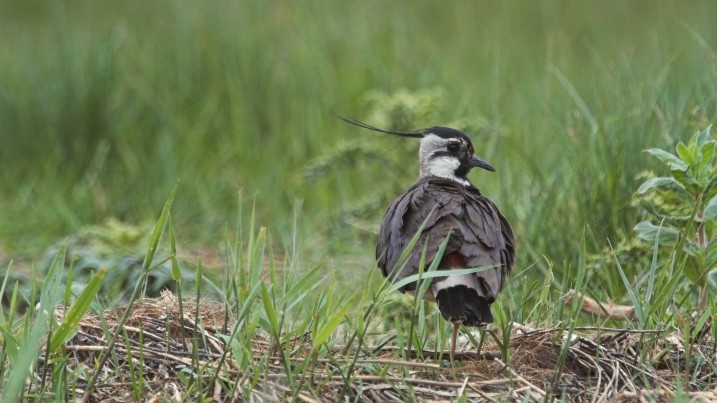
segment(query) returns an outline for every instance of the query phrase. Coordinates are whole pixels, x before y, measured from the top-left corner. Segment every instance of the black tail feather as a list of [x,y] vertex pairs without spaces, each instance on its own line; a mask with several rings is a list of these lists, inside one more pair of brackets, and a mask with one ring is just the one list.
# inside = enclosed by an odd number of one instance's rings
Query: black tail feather
[[449,321],[461,321],[464,325],[471,326],[478,326],[487,324],[493,322],[493,317],[491,312],[489,303],[486,299],[479,296],[476,290],[463,285],[459,285],[438,291],[436,298],[442,317]]

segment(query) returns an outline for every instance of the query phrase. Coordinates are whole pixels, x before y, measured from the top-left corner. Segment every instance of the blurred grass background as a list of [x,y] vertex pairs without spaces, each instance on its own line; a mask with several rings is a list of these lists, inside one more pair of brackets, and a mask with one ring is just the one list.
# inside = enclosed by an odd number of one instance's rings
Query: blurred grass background
[[[536,277],[551,265],[568,280],[583,236],[592,253],[632,236],[632,227],[640,221],[638,209],[630,205],[638,173],[655,165],[641,151],[649,147],[668,148],[714,120],[717,85],[715,4],[709,1],[505,2],[366,1],[358,2],[300,1],[172,2],[29,1],[0,3],[0,247],[6,255],[35,260],[48,245],[110,217],[134,224],[153,221],[176,180],[182,179],[172,216],[182,243],[220,247],[236,215],[238,191],[256,203],[257,223],[269,226],[276,243],[290,244],[295,209],[298,213],[298,233],[306,259],[330,258],[327,265],[340,271],[354,265],[368,272],[373,256],[374,234],[345,215],[379,191],[396,195],[417,176],[415,145],[357,129],[334,119],[333,112],[362,119],[372,114],[368,94],[431,91],[441,93],[430,127],[467,119],[480,122],[480,131],[471,133],[477,153],[496,167],[498,173],[474,172],[471,180],[497,203],[514,226],[519,248],[518,269],[534,265]],[[338,165],[320,178],[307,179],[307,168],[349,140],[385,148],[394,165],[360,158]],[[616,274],[604,273],[604,284],[613,298],[622,284]],[[375,202],[365,221],[376,226],[386,206]],[[624,267],[631,274],[641,267]]]

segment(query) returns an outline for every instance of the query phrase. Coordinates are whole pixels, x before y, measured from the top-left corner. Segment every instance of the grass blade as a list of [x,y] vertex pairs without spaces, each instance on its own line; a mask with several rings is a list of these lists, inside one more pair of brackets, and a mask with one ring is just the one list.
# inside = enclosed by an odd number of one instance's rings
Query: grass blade
[[313,338],[313,344],[314,350],[320,346],[325,342],[326,342],[331,335],[333,333],[344,318],[346,314],[353,304],[352,302],[353,298],[348,298],[350,299],[337,310],[330,314],[323,327],[317,332],[315,334]]
[[389,288],[389,292],[396,291],[405,285],[419,280],[420,279],[430,279],[438,277],[444,277],[476,273],[491,269],[495,266],[481,266],[481,267],[461,269],[457,269],[448,271],[443,270],[433,271],[427,271],[422,273],[419,273],[406,277],[395,283]]
[[96,273],[79,296],[75,302],[67,312],[62,323],[52,337],[50,344],[50,351],[53,352],[60,348],[67,339],[70,334],[76,329],[85,313],[89,310],[91,304],[99,291],[104,279],[107,269],[103,268]]
[[268,329],[277,340],[278,344],[279,334],[279,322],[276,309],[275,309],[273,300],[265,284],[262,281],[260,285],[260,289],[263,305],[270,325],[270,329]]
[[60,284],[66,253],[66,246],[63,246],[54,259],[49,269],[47,278],[41,291],[40,301],[34,323],[30,324],[28,315],[25,329],[27,330],[18,355],[11,368],[8,379],[4,386],[2,402],[19,401],[25,385],[25,381],[29,375],[33,365],[37,360],[40,347],[51,323],[54,319],[54,307],[60,299],[63,288]]

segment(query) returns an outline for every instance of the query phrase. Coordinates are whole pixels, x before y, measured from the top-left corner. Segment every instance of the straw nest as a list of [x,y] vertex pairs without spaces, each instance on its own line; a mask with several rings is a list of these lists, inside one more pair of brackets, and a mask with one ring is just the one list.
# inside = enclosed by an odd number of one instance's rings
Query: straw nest
[[[424,401],[451,401],[463,396],[470,401],[542,401],[548,396],[571,401],[672,401],[678,391],[684,391],[694,401],[716,401],[715,370],[716,347],[706,328],[692,340],[684,340],[678,334],[624,329],[576,328],[570,337],[565,331],[552,328],[540,329],[514,324],[507,346],[502,346],[508,357],[504,357],[495,339],[487,337],[480,352],[469,346],[458,352],[452,365],[437,351],[413,351],[398,360],[397,348],[389,345],[370,346],[358,351],[337,346],[318,354],[311,354],[311,334],[287,339],[284,346],[275,346],[267,336],[255,336],[250,342],[253,351],[231,351],[240,347],[235,343],[225,344],[233,324],[223,305],[209,300],[184,301],[181,316],[179,300],[169,292],[164,292],[160,298],[141,300],[132,305],[129,317],[113,348],[113,355],[101,369],[100,380],[86,397],[90,401],[131,401],[137,398],[137,385],[141,384],[140,401],[194,401],[199,395],[218,401],[338,401],[349,395],[352,401],[404,401],[408,395]],[[77,395],[83,395],[88,381],[81,375],[95,371],[98,358],[108,347],[106,333],[116,330],[118,320],[127,308],[123,307],[97,315],[85,315],[75,336],[64,345],[68,367],[81,377],[76,384]],[[291,376],[300,377],[301,391],[291,390],[286,365],[313,360],[304,373]],[[41,384],[49,368],[41,357],[29,388]],[[58,307],[55,313],[59,321],[64,316],[65,307]]]

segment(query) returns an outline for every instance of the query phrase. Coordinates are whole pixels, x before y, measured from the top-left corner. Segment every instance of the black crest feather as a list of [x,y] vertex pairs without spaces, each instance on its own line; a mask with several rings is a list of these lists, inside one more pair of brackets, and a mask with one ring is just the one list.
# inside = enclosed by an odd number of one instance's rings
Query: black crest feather
[[392,131],[381,129],[357,120],[349,118],[344,117],[339,115],[334,115],[338,118],[350,124],[370,130],[378,132],[390,134],[399,136],[404,137],[416,138],[420,138],[424,137],[425,133],[423,132],[402,132]]

